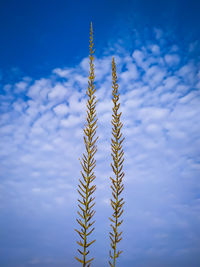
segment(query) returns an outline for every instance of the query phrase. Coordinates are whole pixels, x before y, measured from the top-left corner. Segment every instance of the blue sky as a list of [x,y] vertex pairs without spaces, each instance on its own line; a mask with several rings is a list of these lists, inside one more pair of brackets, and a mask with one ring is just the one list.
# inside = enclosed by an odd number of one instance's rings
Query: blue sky
[[138,267],[200,267],[200,181],[200,128],[199,124],[200,104],[200,75],[199,66],[200,34],[198,13],[200,5],[200,1],[122,1],[69,1],[45,1],[1,1],[0,6],[0,93],[1,102],[0,109],[0,230],[0,265],[7,267],[50,267],[79,266],[75,260],[78,236],[76,232],[77,186],[81,168],[78,160],[84,150],[83,134],[86,112],[85,108],[88,71],[89,71],[88,52],[90,22],[93,21],[94,30],[96,94],[99,101],[97,105],[98,127],[98,150],[96,154],[96,228],[93,235],[97,240],[91,251],[91,255],[95,256],[94,267],[108,266],[109,237],[110,225],[108,218],[112,212],[109,202],[111,196],[109,175],[112,176],[110,150],[112,101],[111,100],[111,65],[112,55],[116,58],[123,126],[125,159],[124,163],[125,185],[124,195],[125,203],[124,222],[122,226],[123,236],[120,247],[123,251],[117,266]]

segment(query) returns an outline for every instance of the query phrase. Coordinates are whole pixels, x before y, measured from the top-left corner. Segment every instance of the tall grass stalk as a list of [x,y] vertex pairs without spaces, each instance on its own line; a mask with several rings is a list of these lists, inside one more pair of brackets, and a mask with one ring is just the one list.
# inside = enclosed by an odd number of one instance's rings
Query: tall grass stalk
[[82,265],[84,267],[89,267],[91,263],[94,258],[86,259],[89,252],[88,247],[92,245],[96,240],[89,241],[88,238],[90,234],[95,230],[94,225],[95,221],[90,222],[95,213],[93,208],[95,204],[93,194],[96,189],[96,185],[93,183],[96,177],[94,173],[94,169],[96,165],[96,160],[93,158],[97,150],[95,143],[99,137],[95,137],[96,133],[97,126],[96,111],[96,106],[97,100],[95,100],[96,96],[94,94],[96,90],[94,84],[94,66],[93,31],[93,27],[91,22],[90,41],[89,49],[90,51],[89,59],[90,69],[88,87],[86,93],[88,97],[86,106],[87,106],[86,124],[84,130],[84,142],[86,151],[80,161],[82,168],[81,175],[83,176],[79,180],[78,188],[78,192],[80,196],[78,207],[79,207],[79,211],[77,211],[79,217],[77,221],[80,226],[80,230],[76,229],[75,230],[78,234],[81,240],[76,242],[81,248],[77,250],[80,254],[79,257],[75,257]]
[[111,164],[112,169],[114,174],[112,179],[110,176],[111,182],[111,186],[113,199],[112,197],[111,201],[111,205],[113,209],[113,213],[111,219],[110,217],[112,231],[111,231],[109,236],[111,241],[111,248],[109,252],[110,259],[108,264],[112,267],[116,267],[116,260],[122,252],[122,251],[117,250],[117,244],[121,241],[122,237],[121,236],[122,232],[119,232],[119,226],[124,222],[120,218],[123,212],[123,206],[125,202],[123,200],[120,196],[124,188],[123,181],[124,174],[123,170],[124,152],[122,148],[122,142],[125,140],[122,137],[121,129],[123,125],[120,121],[121,113],[118,112],[120,106],[119,99],[118,87],[117,80],[115,60],[113,56],[112,65],[112,99],[114,106],[112,109],[113,110],[112,119],[111,124],[112,122],[112,130],[111,147],[112,153],[111,153],[113,161]]

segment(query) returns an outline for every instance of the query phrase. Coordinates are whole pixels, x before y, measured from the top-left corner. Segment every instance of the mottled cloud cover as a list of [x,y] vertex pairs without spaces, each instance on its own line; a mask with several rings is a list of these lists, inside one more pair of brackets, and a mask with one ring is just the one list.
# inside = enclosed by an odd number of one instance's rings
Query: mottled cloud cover
[[[130,53],[120,45],[95,60],[98,129],[97,134],[99,135],[96,172],[96,230],[93,236],[98,240],[90,251],[95,257],[94,266],[99,267],[106,266],[108,261],[109,237],[110,223],[108,219],[112,211],[109,202],[111,196],[109,175],[112,175],[110,149],[112,104],[111,97],[111,62],[113,54],[116,59],[122,115],[125,157],[124,166],[125,178],[124,198],[126,202],[124,207],[123,240],[120,245],[123,251],[119,260],[119,266],[156,267],[189,267],[198,267],[200,262],[200,193],[200,150],[200,126],[199,122],[200,108],[200,76],[199,65],[187,55],[183,57],[178,46],[174,44],[166,48],[162,43],[165,34],[157,28],[154,33],[157,41],[145,46],[138,47]],[[46,267],[78,266],[74,259],[78,237],[74,231],[78,196],[76,191],[81,168],[79,160],[84,150],[83,131],[86,114],[86,93],[89,67],[87,58],[83,58],[79,64],[73,68],[55,68],[49,76],[35,80],[30,77],[25,77],[16,83],[5,84],[1,96],[0,141],[1,180],[0,189],[0,211],[1,215],[0,226],[2,234],[0,240],[2,266],[23,267],[33,266]],[[8,258],[8,254],[13,256]]]

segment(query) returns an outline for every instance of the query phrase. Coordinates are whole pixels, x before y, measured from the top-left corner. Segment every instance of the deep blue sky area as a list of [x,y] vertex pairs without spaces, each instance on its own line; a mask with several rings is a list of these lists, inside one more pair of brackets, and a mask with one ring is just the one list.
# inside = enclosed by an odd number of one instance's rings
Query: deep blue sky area
[[0,267],[81,267],[75,259],[80,248],[76,242],[80,240],[75,228],[80,230],[77,220],[78,196],[77,190],[81,171],[81,165],[78,159],[86,152],[83,139],[83,127],[87,125],[86,118],[86,108],[89,67],[89,47],[90,23],[93,21],[95,58],[95,95],[98,99],[96,107],[97,123],[97,142],[96,165],[94,169],[96,189],[94,193],[96,203],[94,209],[95,229],[89,240],[96,239],[96,243],[91,245],[88,259],[95,258],[91,266],[98,267],[108,266],[110,245],[109,234],[111,230],[109,218],[112,214],[110,199],[112,197],[110,177],[114,177],[111,166],[111,123],[113,107],[112,96],[112,58],[115,57],[119,88],[119,95],[122,129],[124,156],[124,190],[121,196],[125,199],[123,218],[120,228],[123,232],[118,249],[124,251],[117,260],[117,267],[200,267],[200,123],[200,0],[103,0],[99,1],[75,0],[0,0]]
[[[58,67],[71,66],[79,62],[80,58],[88,55],[88,41],[90,21],[93,21],[94,26],[95,46],[97,55],[101,54],[102,50],[110,39],[117,40],[120,36],[122,39],[128,36],[134,40],[133,30],[138,30],[145,40],[147,29],[153,27],[162,28],[169,33],[169,41],[175,37],[182,44],[196,40],[200,33],[199,27],[200,21],[199,15],[200,1],[191,0],[159,1],[154,0],[150,1],[132,1],[128,0],[120,1],[105,0],[99,1],[64,1],[60,0],[56,1],[52,0],[35,1],[31,0],[27,1],[1,0],[0,3],[0,68],[4,78],[11,78],[9,75],[19,76],[19,74],[26,75],[33,77],[38,77],[49,74],[52,69]],[[133,45],[129,43],[129,48],[133,50]]]

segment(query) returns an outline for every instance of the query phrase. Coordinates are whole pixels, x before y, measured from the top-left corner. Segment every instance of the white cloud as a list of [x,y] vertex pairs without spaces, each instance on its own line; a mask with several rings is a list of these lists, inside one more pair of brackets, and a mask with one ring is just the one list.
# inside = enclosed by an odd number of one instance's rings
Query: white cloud
[[79,125],[82,120],[83,119],[79,116],[69,115],[70,116],[66,119],[62,119],[61,121],[61,125],[65,127],[73,127]]
[[16,90],[17,92],[21,92],[25,91],[25,90],[27,86],[27,82],[23,81],[19,81],[21,82],[16,83]]
[[89,58],[85,58],[80,62],[80,66],[84,72],[89,73]]
[[127,65],[127,69],[129,70],[124,71],[120,77],[120,79],[122,79],[125,84],[126,84],[134,80],[138,79],[139,75],[137,68],[135,65],[135,64],[130,63],[128,64]]
[[155,87],[162,82],[165,76],[167,75],[165,70],[159,67],[160,66],[153,66],[148,68],[146,72],[145,71],[144,81],[150,83],[148,84],[152,87]]
[[165,54],[165,59],[166,63],[170,65],[171,67],[171,65],[175,65],[179,64],[180,60],[180,57],[176,54],[167,54],[166,56]]
[[188,63],[190,64],[187,64],[180,68],[177,73],[184,81],[186,84],[189,83],[191,84],[192,83],[195,81],[195,69],[192,63]]
[[67,115],[65,114],[69,113],[70,109],[69,108],[66,104],[61,104],[59,105],[58,105],[53,109],[56,114],[62,116]]
[[187,103],[191,100],[196,97],[198,97],[198,94],[195,92],[193,91],[189,93],[188,94],[181,98],[180,98],[179,102],[182,103]]
[[152,45],[151,47],[152,53],[156,54],[160,54],[160,47],[157,45]]
[[108,111],[109,112],[111,111],[113,104],[112,100],[105,100],[107,101],[102,101],[98,103],[97,104],[96,111],[97,109],[98,114],[100,114]]
[[176,77],[176,76],[172,76],[167,78],[164,80],[165,87],[168,89],[174,89],[174,88],[179,82],[179,78]]
[[57,99],[61,100],[68,95],[68,88],[67,88],[60,83],[56,84],[51,90],[52,91],[48,93],[48,98],[51,100]]
[[72,70],[70,69],[65,69],[57,68],[53,70],[53,74],[54,73],[63,78],[65,78],[69,77],[69,76],[72,72]]
[[40,80],[36,80],[33,85],[32,84],[28,90],[27,95],[28,96],[33,99],[37,99],[38,101],[45,100],[45,99],[47,96],[48,91],[51,84],[51,81],[48,79],[41,78]]
[[75,93],[74,94],[70,96],[68,100],[69,104],[70,111],[72,112],[79,113],[84,111],[85,109],[86,111],[86,104],[85,99],[81,97],[81,94]]
[[159,120],[163,119],[169,114],[169,110],[165,108],[149,107],[144,107],[146,108],[141,108],[138,113],[139,114],[139,118],[140,118],[145,121],[154,120]]
[[152,123],[152,124],[147,125],[147,129],[146,127],[147,132],[155,134],[153,133],[160,133],[161,128],[160,127],[159,125],[155,124]]
[[132,56],[136,62],[139,66],[143,66],[144,56],[142,52],[142,51],[139,50],[135,50],[132,55]]

